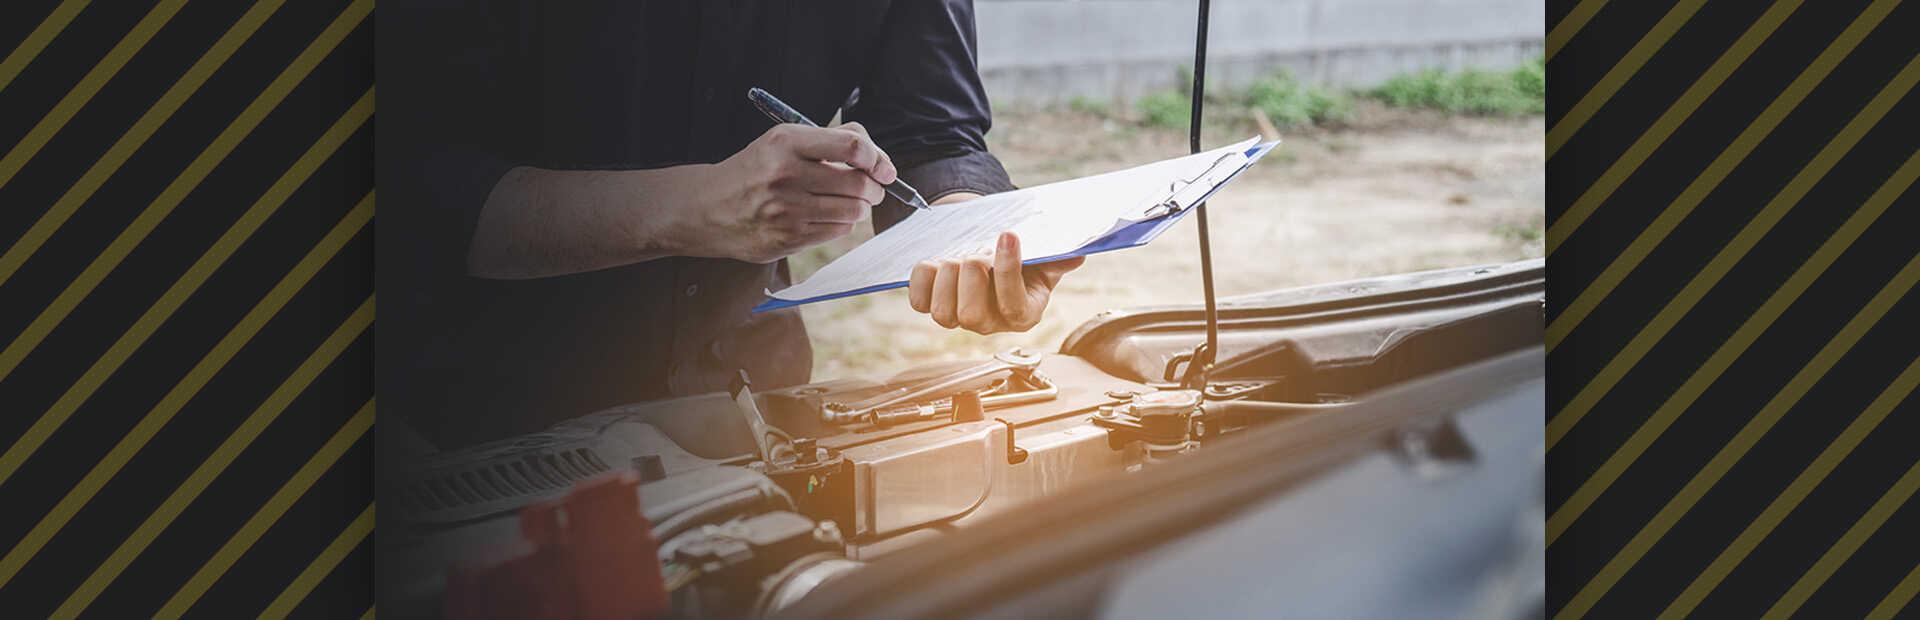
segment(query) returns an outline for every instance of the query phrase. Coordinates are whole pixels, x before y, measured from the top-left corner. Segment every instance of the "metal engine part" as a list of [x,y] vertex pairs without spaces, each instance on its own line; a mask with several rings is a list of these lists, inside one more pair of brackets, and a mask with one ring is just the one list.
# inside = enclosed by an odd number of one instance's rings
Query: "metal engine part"
[[[980,396],[985,409],[1049,400],[1057,395],[1057,388],[1036,372],[1043,356],[1027,354],[1017,347],[996,354],[992,360],[912,385],[895,388],[852,403],[824,402],[820,411],[823,421],[832,424],[872,423],[881,425],[929,419],[952,413],[951,400],[941,401],[968,384],[1005,371],[1009,378]],[[1018,390],[1015,385],[1031,385],[1032,389]]]
[[[483,559],[486,550],[519,537],[515,510],[565,494],[574,482],[630,467],[641,471],[640,504],[673,568],[666,580],[696,598],[718,599],[676,607],[676,614],[754,615],[776,612],[888,555],[1024,510],[1073,489],[1093,488],[1174,455],[1211,452],[1216,440],[1250,427],[1310,418],[1328,419],[1366,403],[1377,390],[1538,344],[1542,269],[1532,263],[1423,274],[1227,301],[1222,308],[1221,356],[1205,389],[1182,389],[1160,382],[1166,364],[1198,341],[1194,308],[1173,308],[1102,314],[1070,337],[1060,353],[1042,357],[1015,349],[958,372],[928,372],[892,384],[846,379],[751,393],[747,389],[623,406],[571,420],[544,432],[463,450],[423,455],[410,467],[390,512],[383,513],[381,546],[399,562],[381,561],[385,581],[404,581],[412,599],[429,601],[449,565]],[[1450,427],[1407,428],[1396,443],[1400,456],[1433,477],[1450,475],[1472,459]],[[430,605],[389,608],[383,594],[383,616],[432,615]]]

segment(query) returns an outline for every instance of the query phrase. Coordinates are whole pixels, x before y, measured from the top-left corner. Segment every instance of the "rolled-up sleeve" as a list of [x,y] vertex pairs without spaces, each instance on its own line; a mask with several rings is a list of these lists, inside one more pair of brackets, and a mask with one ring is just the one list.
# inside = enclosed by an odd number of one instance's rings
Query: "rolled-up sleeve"
[[[845,119],[863,124],[901,170],[901,176],[931,201],[958,192],[989,194],[1015,189],[1001,163],[986,149],[985,136],[991,125],[990,106],[978,74],[974,12],[971,0],[895,2],[885,18],[885,30],[871,73],[862,80],[857,100],[844,112]],[[890,224],[905,216],[907,207],[890,197],[876,210],[876,224]]]

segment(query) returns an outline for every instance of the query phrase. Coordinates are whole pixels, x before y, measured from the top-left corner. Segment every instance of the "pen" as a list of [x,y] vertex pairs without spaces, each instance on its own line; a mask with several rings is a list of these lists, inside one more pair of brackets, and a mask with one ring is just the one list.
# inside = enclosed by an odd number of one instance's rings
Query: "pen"
[[[777,123],[797,123],[812,127],[820,126],[764,90],[755,87],[748,90],[748,98],[758,109]],[[890,195],[911,207],[922,210],[930,210],[930,206],[920,194],[903,180],[897,178],[894,182],[884,185],[883,189]]]

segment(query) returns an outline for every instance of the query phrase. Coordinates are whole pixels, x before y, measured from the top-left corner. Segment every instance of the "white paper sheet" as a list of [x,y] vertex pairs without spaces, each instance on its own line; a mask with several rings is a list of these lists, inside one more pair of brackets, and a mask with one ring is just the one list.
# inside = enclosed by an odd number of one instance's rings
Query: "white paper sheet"
[[1101,237],[1125,223],[1165,215],[1168,201],[1183,209],[1192,205],[1181,197],[1196,197],[1246,164],[1244,154],[1258,139],[1251,140],[1214,150],[1109,173],[1038,186],[917,212],[827,265],[801,283],[769,294],[777,299],[798,301],[908,280],[914,265],[925,260],[991,253],[999,232],[1011,230],[1020,237],[1023,255],[1029,259],[1067,254]]

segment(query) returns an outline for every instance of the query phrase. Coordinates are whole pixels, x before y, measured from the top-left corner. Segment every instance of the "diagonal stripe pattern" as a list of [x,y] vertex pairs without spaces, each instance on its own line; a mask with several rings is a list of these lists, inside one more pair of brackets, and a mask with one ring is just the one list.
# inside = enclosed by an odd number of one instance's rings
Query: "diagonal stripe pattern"
[[[1683,383],[1565,502],[1551,513],[1547,525],[1548,545],[1552,545],[1662,433],[1704,393],[1773,323],[1878,216],[1910,186],[1920,169],[1911,158],[1820,248]],[[1729,270],[1736,257],[1726,260],[1726,250],[1691,282],[1683,295],[1705,295],[1700,277]],[[1555,425],[1579,421],[1564,414],[1548,422],[1548,446],[1550,450],[1566,432],[1566,427]],[[1670,303],[1655,320],[1662,333],[1685,311]],[[1777,210],[1781,198],[1793,193],[1802,180],[1797,178],[1754,222],[1765,219],[1765,212]],[[1920,57],[1904,72],[1910,79],[1920,78]],[[1880,95],[1905,93],[1897,78]],[[1728,248],[1740,245],[1753,227],[1752,222]],[[1820,157],[1839,152],[1832,148],[1843,139],[1837,136]],[[1629,347],[1640,344],[1647,332],[1643,332]],[[1818,156],[1802,173],[1820,164]],[[1575,397],[1574,403],[1580,403],[1584,393]],[[1758,241],[1756,233],[1746,244]],[[1800,191],[1812,185],[1808,181]]]
[[[185,376],[150,412],[57,503],[25,537],[25,541],[46,540],[101,488],[181,409],[293,298],[365,225],[372,217],[372,198],[370,194],[282,278]],[[15,553],[27,548],[24,541],[0,561],[0,582],[7,581],[18,568],[13,558]]]
[[[63,98],[58,101],[47,114],[0,158],[0,186],[4,186],[100,91],[174,16],[185,4],[187,0],[163,0],[154,5],[148,12]],[[0,258],[0,274],[4,274],[5,261]]]
[[89,0],[63,0],[48,16],[0,61],[0,91],[4,91],[14,78],[44,50],[90,2]]
[[1599,108],[1605,105],[1612,97],[1704,4],[1704,0],[1684,0],[1674,4],[1667,14],[1643,37],[1564,115],[1549,130],[1547,136],[1547,155],[1550,160],[1573,134],[1577,133]]
[[1556,23],[1547,34],[1545,44],[1545,56],[1547,60],[1552,60],[1581,29],[1607,4],[1608,0],[1581,0],[1563,19]]
[[203,461],[199,467],[154,510],[55,612],[56,616],[75,617],[182,512],[270,425],[355,341],[359,339],[373,320],[373,298],[369,298],[344,322],[298,367]]
[[[1755,244],[1802,232],[1776,226],[1789,210],[1804,214],[1800,202],[1836,210],[1854,207],[1827,198],[1835,179],[1847,176],[1848,165],[1872,144],[1873,136],[1897,130],[1891,108],[1900,98],[1893,95],[1884,108],[1840,111],[1855,116],[1839,134],[1810,137],[1811,145],[1775,147],[1806,114],[1799,108],[1815,106],[1809,94],[1841,80],[1841,67],[1865,66],[1889,47],[1862,43],[1911,29],[1893,27],[1898,0],[1876,0],[1857,16],[1838,15],[1835,25],[1848,24],[1837,38],[1809,37],[1793,28],[1818,9],[1836,8],[1795,0],[1774,0],[1727,49],[1699,51],[1686,40],[1699,2],[1651,8],[1602,0],[1580,0],[1545,34],[1545,51],[1557,87],[1582,86],[1571,108],[1558,117],[1549,133],[1547,153],[1557,161],[1569,160],[1579,152],[1579,137],[1607,131],[1637,137],[1627,150],[1612,159],[1594,185],[1568,193],[1575,198],[1549,226],[1546,251],[1557,260],[1554,278],[1587,283],[1585,291],[1552,282],[1553,298],[1569,301],[1548,327],[1547,347],[1561,357],[1571,352],[1559,350],[1575,329],[1617,320],[1633,322],[1624,343],[1581,344],[1608,347],[1614,357],[1594,376],[1556,372],[1553,378],[1581,404],[1562,411],[1549,433],[1549,442],[1563,447],[1588,441],[1575,423],[1590,411],[1596,421],[1615,413],[1598,404],[1606,393],[1640,389],[1628,371],[1709,293],[1746,285],[1743,257],[1763,255],[1767,249]],[[1758,308],[1689,377],[1608,460],[1549,520],[1550,539],[1560,541],[1557,551],[1566,552],[1567,540],[1597,527],[1639,528],[1633,539],[1619,549],[1581,549],[1610,559],[1598,574],[1553,575],[1553,583],[1582,586],[1574,600],[1553,611],[1560,617],[1575,617],[1587,612],[1607,616],[1595,604],[1633,595],[1657,596],[1653,609],[1667,603],[1669,617],[1714,611],[1715,601],[1700,602],[1724,578],[1730,586],[1763,562],[1741,562],[1750,550],[1784,536],[1806,536],[1784,520],[1816,486],[1824,493],[1841,481],[1827,475],[1842,461],[1850,465],[1867,457],[1875,445],[1862,442],[1886,420],[1898,420],[1891,410],[1912,405],[1901,398],[1913,388],[1912,365],[1888,386],[1862,411],[1825,411],[1847,428],[1799,471],[1793,481],[1762,481],[1758,483],[1787,485],[1759,515],[1742,515],[1728,523],[1746,524],[1746,529],[1718,555],[1690,584],[1672,583],[1671,589],[1636,592],[1610,588],[1637,565],[1665,561],[1666,550],[1652,547],[1676,521],[1708,508],[1693,506],[1724,477],[1739,478],[1730,468],[1752,450],[1751,462],[1764,452],[1752,445],[1789,411],[1814,384],[1847,355],[1848,343],[1873,324],[1893,324],[1895,317],[1877,315],[1869,321],[1873,302],[1838,332],[1813,360],[1754,360],[1740,357],[1756,342],[1789,329],[1804,332],[1811,328],[1783,318],[1786,309],[1802,301],[1801,294],[1816,281],[1827,282],[1837,276],[1826,274],[1839,255],[1856,256],[1850,246],[1867,244],[1862,233],[1891,218],[1916,173],[1912,157],[1855,210],[1835,213],[1848,219]],[[102,303],[92,291],[179,203],[187,198],[268,115],[295,114],[327,119],[340,113],[337,107],[322,110],[288,96],[325,59],[336,57],[346,37],[371,13],[371,0],[335,0],[346,9],[333,18],[337,40],[322,46],[327,34],[317,39],[260,92],[242,94],[254,100],[225,128],[207,127],[202,136],[213,136],[201,154],[187,164],[160,197],[140,213],[107,251],[55,300],[27,300],[28,304],[47,304],[29,328],[0,352],[0,376],[14,386],[31,378],[41,339],[82,303]],[[1741,371],[1730,367],[1737,358],[1742,367],[1770,362],[1801,367],[1795,381],[1781,387],[1761,411],[1714,411],[1745,424],[1733,438],[1700,445],[1701,452],[1719,446],[1720,452],[1671,498],[1653,497],[1654,504],[1666,499],[1658,514],[1644,524],[1624,519],[1599,519],[1622,493],[1615,493],[1583,519],[1578,532],[1568,527],[1586,508],[1572,500],[1592,501],[1628,466],[1650,466],[1665,449],[1640,455],[1676,416],[1715,402],[1705,390],[1724,375],[1731,382]],[[102,485],[217,376],[268,322],[291,321],[295,312],[281,313],[293,294],[309,286],[322,266],[339,256],[348,240],[364,235],[371,218],[371,196],[348,212],[344,203],[336,207],[349,214],[324,239],[337,239],[339,246],[327,251],[318,245],[263,296],[258,290],[231,295],[232,303],[254,306],[158,403],[134,403],[125,411],[148,413],[48,515],[76,511],[90,502],[106,505],[114,494],[89,485]],[[165,125],[181,106],[191,105],[207,76],[232,59],[219,58],[221,51],[259,38],[252,31],[260,26],[244,17],[209,29],[208,40],[225,27],[220,40],[197,42],[208,50],[128,127],[107,128],[120,135],[100,158],[85,164],[88,169],[17,238],[0,238],[0,243],[10,243],[0,255],[0,285],[4,283],[47,246],[60,243],[54,236],[69,219],[86,217],[79,210],[107,207],[87,204],[97,188],[115,176],[158,126]],[[121,544],[107,559],[85,557],[79,562],[99,562],[77,590],[67,583],[46,590],[53,601],[65,600],[57,616],[91,611],[98,615],[154,615],[146,609],[104,611],[115,601],[115,580],[125,583],[145,568],[128,568],[165,531],[190,529],[173,521],[188,505],[209,503],[217,497],[205,487],[223,471],[245,466],[247,449],[280,413],[264,414],[264,402],[240,428],[211,429],[210,433],[228,433],[221,452],[207,456],[198,469],[152,514],[132,514],[126,529],[101,533]],[[253,564],[280,561],[246,552],[264,533],[294,526],[299,512],[289,505],[324,484],[323,473],[340,462],[353,442],[364,438],[371,413],[370,403],[349,418],[347,410],[325,422],[334,435],[282,483],[272,498],[230,505],[251,516],[239,530],[216,537],[208,545],[221,545],[206,562],[190,575],[158,615],[171,618],[212,602],[199,600],[213,585],[245,576]],[[122,70],[174,21],[185,0],[162,0],[127,12],[127,20],[140,19],[124,32],[86,33],[113,47],[74,82],[58,84],[46,99],[60,101],[35,122],[27,135],[0,155],[0,186],[29,181],[24,172],[44,147],[84,131],[99,132],[74,120]],[[1885,521],[1920,489],[1920,465],[1914,466],[1891,489],[1871,489],[1851,526],[1806,574],[1787,575],[1783,582],[1800,578],[1789,591],[1750,593],[1764,604],[1774,602],[1774,615],[1803,611],[1815,616],[1813,595],[1828,581],[1838,582],[1837,572],[1858,550],[1871,548],[1877,532],[1893,532]],[[1777,157],[1807,162],[1786,185],[1764,203],[1732,238],[1690,239],[1678,227],[1702,201],[1731,193],[1720,184],[1749,161]],[[1699,173],[1679,195],[1660,199],[1664,207],[1651,223],[1626,232],[1634,239],[1622,255],[1563,260],[1574,234],[1616,224],[1614,192],[1632,177],[1656,173],[1693,175]],[[262,615],[282,618],[301,606],[347,557],[368,546],[374,516],[370,504],[352,521],[303,526],[302,533],[316,540],[332,540],[316,556],[295,558],[284,563],[286,574],[299,567],[299,575],[289,584],[269,584],[266,592],[281,592]],[[91,11],[105,10],[112,5],[81,0],[61,0],[44,15],[22,42],[0,42],[8,52],[0,61],[0,91],[22,88],[35,80],[14,81],[27,68],[62,47],[72,32],[87,29]],[[1681,275],[1692,278],[1670,299],[1634,300],[1614,291],[1656,247],[1671,243],[1702,244],[1706,251],[1719,250],[1699,273]],[[1657,171],[1643,167],[1657,151],[1667,164],[1668,154],[1691,153],[1694,146],[1669,139],[1691,119],[1726,113],[1726,101],[1737,92],[1739,97],[1760,97],[1769,103],[1725,149],[1703,151],[1697,162],[1680,162],[1681,169]],[[1718,54],[1714,62],[1671,102],[1649,126],[1621,126],[1619,112],[1630,101],[1645,98],[1634,76],[1643,67],[1686,54]],[[1757,50],[1781,47],[1806,48],[1795,60],[1813,59],[1788,87],[1776,93],[1738,92],[1743,76],[1761,70],[1750,63]],[[112,358],[138,349],[145,335],[129,337],[145,327],[106,326],[107,335],[125,329],[120,344],[105,352],[85,351],[82,355],[97,356],[91,385],[58,386],[73,396],[67,405],[76,408],[93,398],[89,411],[112,399],[111,391],[99,388],[120,364]],[[154,329],[200,287],[198,281],[230,258],[209,251],[158,300],[144,300]],[[1889,617],[1905,608],[1920,589],[1920,568],[1913,569],[1889,592],[1859,601],[1860,606],[1875,604],[1868,617]],[[9,453],[0,456],[0,480],[11,476],[23,466],[39,467],[40,458],[29,464],[22,444],[9,437]],[[1586,42],[1612,39],[1636,44],[1620,58],[1598,58],[1583,48]],[[1637,11],[1647,14],[1645,32],[1621,31],[1613,13]],[[13,559],[0,558],[1,581],[13,579],[32,552]],[[273,15],[283,0],[251,0],[247,15]],[[205,223],[215,228],[224,226],[243,243],[252,233],[242,221]],[[1565,81],[1569,70],[1590,65],[1597,74]],[[1874,76],[1877,81],[1895,74],[1902,57]],[[313,372],[340,372],[345,361],[336,360]],[[1627,507],[1636,520],[1656,506]],[[370,300],[353,316],[370,318]],[[369,403],[370,393],[352,397],[352,404]],[[371,85],[358,81],[347,86],[355,93]],[[359,301],[368,291],[354,290],[350,301]],[[45,506],[25,506],[29,514],[39,514]],[[293,388],[284,381],[276,395]],[[202,298],[216,294],[211,289],[199,292]],[[1769,141],[1766,151],[1756,151],[1762,141]],[[291,357],[310,356],[308,351],[296,351]],[[1898,276],[1882,293],[1902,281]],[[243,261],[244,251],[231,260]],[[17,592],[24,580],[12,584]]]
[[1670,619],[1683,618],[1690,614],[1721,581],[1743,560],[1854,450],[1920,383],[1920,358],[1915,358],[1881,394],[1820,453],[1810,465],[1806,468],[1740,533],[1659,617]]
[[[41,385],[61,396],[18,436],[6,436],[7,453],[0,453],[0,492],[36,488],[22,481],[41,468],[64,468],[59,459],[28,459],[80,407],[106,415],[146,412],[86,473],[53,507],[8,501],[11,512],[39,519],[28,532],[7,532],[13,544],[0,560],[0,596],[49,598],[34,614],[147,616],[155,610],[127,607],[130,597],[113,597],[113,583],[125,573],[152,579],[139,555],[163,536],[206,536],[174,521],[196,502],[233,503],[229,493],[210,486],[231,468],[249,468],[263,453],[255,444],[269,426],[309,426],[311,417],[279,419],[298,401],[313,404],[315,380],[366,372],[345,350],[367,342],[372,320],[371,291],[348,290],[360,304],[347,315],[314,314],[327,303],[296,305],[296,295],[329,294],[325,286],[370,281],[329,265],[364,265],[368,257],[352,242],[371,239],[372,188],[347,188],[360,202],[311,200],[338,188],[308,180],[351,178],[372,152],[346,149],[349,137],[367,133],[372,113],[371,71],[358,66],[372,48],[371,31],[372,0],[329,0],[321,6],[276,0],[249,0],[187,13],[185,0],[164,0],[144,5],[62,0],[50,4],[24,39],[0,41],[0,89],[12,95],[24,88],[61,88],[45,99],[59,101],[26,120],[34,124],[0,155],[0,186],[69,178],[51,205],[19,205],[29,226],[0,231],[0,287],[38,255],[74,255],[60,227],[96,216],[128,224],[68,282],[54,282],[61,292],[41,307],[0,352],[0,378],[8,388]],[[284,590],[282,608],[298,603],[341,558],[328,550],[293,584],[259,584],[258,564],[307,564],[307,560],[246,554],[258,537],[292,528],[294,536],[333,537],[347,521],[318,522],[291,509],[299,498],[339,483],[329,476],[370,435],[372,414],[370,391],[360,412],[334,418],[332,438],[315,449],[266,503],[247,505],[253,515],[192,575],[163,611],[168,617],[193,607],[207,587],[223,580]],[[254,410],[233,428],[174,428],[168,433],[224,432],[228,436],[181,479],[164,500],[131,508],[128,495],[107,486],[192,402],[215,408],[235,394],[214,384],[244,350],[248,365],[286,365],[291,371],[265,399],[244,406]],[[187,373],[159,400],[112,391],[107,381],[116,373],[153,372],[152,360],[176,353],[139,349],[185,307],[187,302],[253,304],[219,341],[193,359],[174,359]],[[126,299],[107,277],[163,223],[173,227],[228,228],[155,299]],[[161,130],[199,140],[200,148],[147,205],[99,202],[95,194],[134,165],[133,160]],[[103,328],[120,336],[103,351],[60,351],[60,357],[97,357],[80,377],[62,376],[54,383],[36,375],[36,361],[55,353],[35,350],[55,330],[101,330],[93,324],[63,324],[80,309],[129,305],[138,318]],[[319,125],[335,121],[313,144],[247,146],[251,157],[288,157],[285,171],[260,196],[238,196],[203,181],[237,164],[233,156],[261,127]],[[122,118],[92,124],[92,115],[108,116],[104,92],[129,79],[135,61],[157,65],[145,55],[161,56],[161,41],[173,55],[181,45],[193,51],[163,72],[152,102],[141,102]],[[105,558],[71,554],[69,536],[53,537],[83,508],[89,514],[123,514],[132,520],[107,538],[120,544]],[[313,244],[267,291],[202,287],[226,265],[297,253],[303,244]],[[313,352],[247,348],[270,323],[279,328],[333,330]],[[329,231],[263,228],[296,195],[304,209],[337,209],[341,219]],[[67,146],[68,139],[97,140],[104,150],[67,170],[41,178],[39,156]],[[253,202],[235,221],[180,221],[172,212],[188,200]],[[85,73],[65,80],[39,66],[74,62],[72,37],[112,47],[79,67]],[[276,73],[268,84],[240,84],[219,79],[225,68],[269,62]],[[90,568],[82,583],[39,580],[31,566],[38,566]],[[240,108],[231,119],[205,119],[181,112],[202,105]],[[332,83],[366,94],[343,114]],[[268,34],[284,26],[310,34],[292,41]],[[86,434],[61,434],[61,440],[87,441]],[[62,565],[41,549],[58,549]],[[348,384],[372,386],[360,378],[348,378]],[[352,528],[371,528],[369,517]]]
[[372,94],[370,90],[320,138],[226,233],[107,350],[35,423],[0,456],[0,484],[4,482],[98,390],[106,381],[186,300],[234,251],[306,181],[308,177],[369,119],[372,113]]
[[275,620],[285,619],[327,575],[372,533],[374,522],[374,506],[370,505],[325,548],[261,614],[260,618]]
[[372,427],[374,403],[370,400],[344,425],[242,525],[156,614],[156,618],[177,618],[183,616],[193,605],[259,538],[265,534],[312,485],[323,474]]
[[[1801,4],[1801,0],[1778,0],[1752,25],[1669,107],[1651,124],[1553,224],[1549,230],[1547,251],[1550,255],[1562,245],[1562,241],[1576,229],[1603,203],[1702,105]],[[1557,343],[1557,338],[1548,342],[1550,348]]]
[[[1823,377],[1920,279],[1920,254],[1916,256],[1883,288],[1760,410],[1666,506],[1573,597],[1571,601],[1555,614],[1555,618],[1579,618],[1624,575],[1673,523],[1681,517],[1751,449],[1753,445]],[[1554,517],[1549,518],[1549,545],[1553,539]]]
[[1768,620],[1790,618],[1861,545],[1877,531],[1893,513],[1906,503],[1920,487],[1920,461],[1916,461],[1895,484],[1872,505],[1815,563],[1762,617]]
[[1799,298],[1882,213],[1920,177],[1920,154],[1916,154],[1892,176],[1757,309],[1673,395],[1669,397],[1607,462],[1549,517],[1548,537],[1550,546],[1646,448],[1682,413]]
[[1639,332],[1549,421],[1546,432],[1548,448],[1552,449],[1606,394],[1622,378],[1769,232],[1853,147],[1897,103],[1920,81],[1920,56],[1917,56],[1890,82],[1835,136],[1720,250],[1706,266],[1684,285],[1678,294]]
[[[1621,255],[1613,260],[1548,326],[1547,345],[1550,353],[1581,320],[1657,246],[1765,139],[1898,4],[1900,0],[1877,0],[1866,9],[1747,126],[1633,241]],[[1587,198],[1608,181],[1603,175],[1602,181],[1586,191],[1561,218],[1550,224],[1547,236],[1549,256],[1611,192],[1613,187],[1605,187],[1601,195],[1593,199]],[[1644,155],[1631,149],[1628,156]],[[1637,168],[1640,162],[1634,161],[1628,167]],[[1657,143],[1643,153],[1650,154]]]
[[[1920,490],[1920,463],[1890,489],[1859,489],[1835,469],[1914,464],[1910,455],[1891,455],[1900,442],[1866,440],[1892,431],[1920,385],[1920,363],[1908,351],[1887,362],[1875,355],[1890,345],[1871,337],[1911,322],[1912,289],[1920,283],[1920,257],[1895,242],[1897,226],[1910,226],[1911,187],[1920,179],[1920,153],[1886,138],[1912,132],[1910,92],[1920,84],[1920,58],[1908,37],[1915,9],[1896,0],[1837,5],[1775,0],[1726,48],[1689,49],[1681,32],[1649,59],[1718,56],[1649,126],[1612,106],[1592,105],[1609,72],[1633,64],[1630,58],[1550,62],[1555,89],[1578,83],[1588,90],[1557,123],[1547,153],[1572,145],[1556,162],[1579,150],[1573,133],[1616,132],[1638,137],[1587,187],[1573,189],[1548,230],[1549,288],[1563,304],[1545,330],[1550,357],[1551,379],[1568,399],[1547,421],[1547,443],[1556,461],[1606,457],[1589,475],[1574,467],[1549,473],[1550,485],[1572,488],[1547,519],[1549,611],[1555,618],[1730,616],[1768,615],[1847,616],[1894,617],[1920,592],[1920,558],[1875,548],[1872,542],[1895,536],[1889,518]],[[1808,396],[1817,385],[1859,384],[1852,367],[1889,363],[1906,366],[1871,399],[1850,410]],[[1823,587],[1882,564],[1891,556],[1911,570],[1891,590],[1868,598],[1812,596]],[[1679,175],[1685,186],[1648,220],[1613,195],[1633,176]],[[1848,532],[1815,531],[1817,519],[1787,518],[1814,505],[1815,489],[1825,497],[1863,492]],[[1833,301],[1805,294],[1817,281],[1824,287],[1878,287],[1843,325],[1809,323]],[[1746,126],[1725,146],[1670,140],[1689,119],[1736,116]],[[1747,315],[1724,341],[1666,337],[1709,317],[1688,315],[1700,305]],[[1833,543],[1811,568],[1749,559],[1789,537]],[[1660,33],[1586,26],[1628,19],[1593,20],[1583,1],[1553,29],[1586,27],[1580,38],[1647,41]],[[1726,228],[1680,225],[1709,197],[1715,201],[1751,200],[1754,206]],[[1756,343],[1808,338],[1821,346],[1809,360],[1747,356]],[[1677,389],[1639,362],[1657,355],[1701,359]],[[1759,163],[1798,170],[1777,189],[1723,181]],[[1726,547],[1701,549],[1697,541],[1660,541],[1682,524],[1729,528]],[[1685,477],[1680,489],[1655,495],[1625,486],[1627,469]],[[1905,265],[1887,282],[1858,282],[1858,273],[1835,264],[1897,259]],[[1632,240],[1619,254],[1594,254],[1567,241],[1592,230]],[[1669,298],[1622,286],[1629,276],[1680,281]],[[1793,57],[1790,82],[1774,87],[1756,59]],[[1828,235],[1797,267],[1766,252]],[[1731,385],[1762,372],[1793,376],[1759,394]],[[1655,251],[1700,257],[1677,275],[1673,265],[1642,264]],[[1570,32],[1548,41],[1549,59],[1583,51]],[[1750,310],[1711,301],[1736,290],[1766,300]],[[1656,90],[1629,80],[1612,101],[1643,100]],[[1829,423],[1836,434],[1783,435],[1789,413],[1803,429]],[[1651,414],[1609,404],[1649,397],[1660,403]],[[1636,7],[1614,4],[1651,22],[1671,5]],[[1699,420],[1650,450],[1683,413]],[[1789,213],[1805,222],[1845,220],[1833,229],[1784,225]],[[1592,356],[1597,349],[1612,357],[1595,366],[1566,362],[1567,355]],[[1865,178],[1890,157],[1901,164],[1883,179]],[[1864,93],[1847,102],[1814,92]],[[1578,329],[1580,352],[1565,346]],[[1874,186],[1863,202],[1851,192]],[[1765,269],[1794,270],[1782,280]],[[1642,167],[1659,151],[1660,167]],[[1756,117],[1744,107],[1765,101]],[[1848,562],[1857,554],[1877,563]],[[1786,314],[1797,303],[1810,311]]]
[[[245,13],[169,88],[134,123],[81,177],[56,204],[82,205],[165,123],[197,92],[200,88],[254,33],[283,4],[284,0],[260,0]],[[0,257],[0,284],[6,282],[18,268],[72,213],[71,209],[54,208],[48,211],[30,232]]]
[[1903,610],[1920,590],[1920,564],[1917,565],[1878,603],[1869,611],[1866,617],[1872,620],[1890,620]]
[[[177,178],[70,283],[13,341],[0,351],[0,381],[9,375],[41,341],[129,255],[239,144],[271,112],[288,93],[356,27],[370,9],[372,0],[361,0],[347,10],[291,63],[240,115],[195,158]],[[25,235],[0,258],[0,283],[31,255],[86,199],[74,191],[88,186],[84,178],[34,223]],[[0,458],[0,481],[4,481],[5,461]],[[351,133],[334,137],[342,143]],[[91,188],[83,193],[91,196]]]

